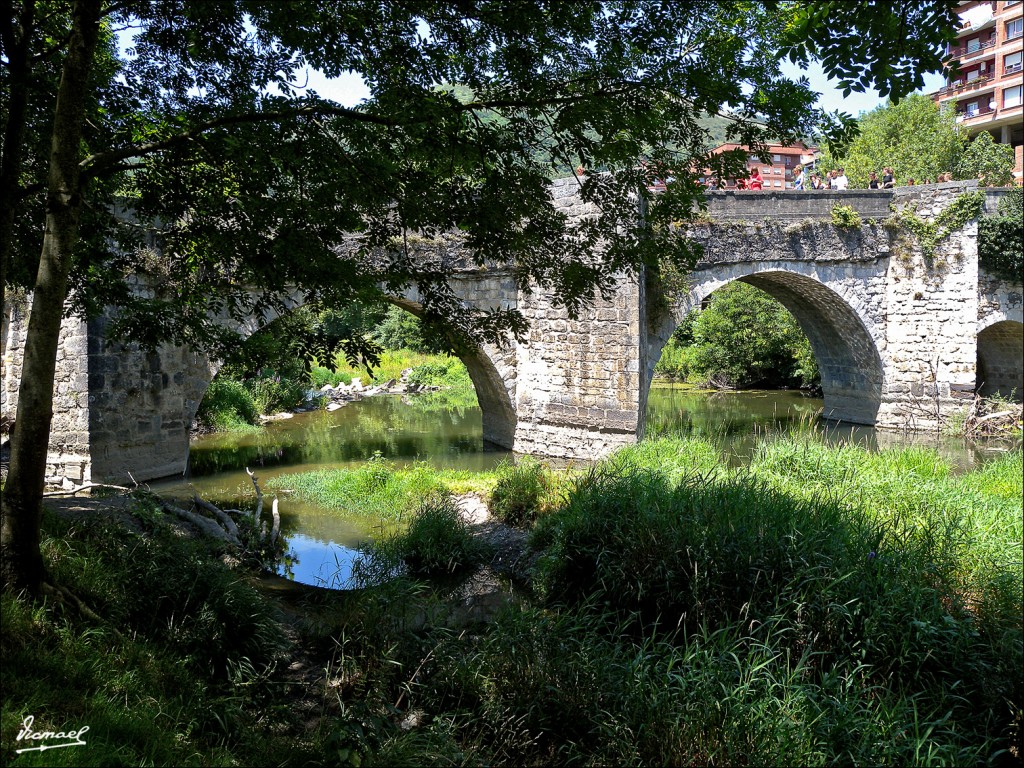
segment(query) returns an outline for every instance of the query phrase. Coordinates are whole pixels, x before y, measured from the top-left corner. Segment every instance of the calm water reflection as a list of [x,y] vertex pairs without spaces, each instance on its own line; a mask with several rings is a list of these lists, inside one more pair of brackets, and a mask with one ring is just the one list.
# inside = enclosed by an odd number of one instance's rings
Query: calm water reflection
[[[512,454],[483,443],[480,410],[474,406],[453,407],[437,394],[407,398],[380,396],[354,403],[334,412],[312,412],[269,424],[265,430],[253,435],[207,435],[192,442],[188,480],[158,484],[153,489],[166,494],[198,492],[203,497],[228,506],[250,505],[253,498],[252,483],[243,471],[250,466],[263,484],[272,478],[305,471],[357,464],[378,453],[400,465],[422,460],[435,465],[474,470],[490,469]],[[748,460],[758,435],[813,425],[823,402],[795,391],[706,393],[679,386],[654,385],[648,401],[646,433],[649,437],[672,434],[697,435],[715,439],[724,447],[734,464]],[[280,573],[300,582],[341,588],[351,576],[352,563],[369,541],[385,533],[381,526],[345,516],[344,510],[326,509],[284,497],[281,502],[282,530],[288,541],[288,554]],[[987,449],[964,446],[964,442],[930,435],[908,437],[876,432],[869,428],[820,423],[830,440],[859,442],[871,448],[911,442],[936,448],[961,469],[973,466]]]

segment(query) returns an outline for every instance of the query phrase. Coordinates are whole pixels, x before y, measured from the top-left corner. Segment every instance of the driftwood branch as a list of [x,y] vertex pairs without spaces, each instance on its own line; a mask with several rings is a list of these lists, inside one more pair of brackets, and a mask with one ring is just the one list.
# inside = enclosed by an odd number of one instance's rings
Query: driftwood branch
[[253,520],[254,526],[258,524],[261,518],[263,505],[263,496],[258,484],[256,474],[246,467],[246,472],[253,484],[255,490],[257,501],[256,507],[253,516]]
[[195,493],[192,500],[196,505],[214,516],[221,524],[230,536],[240,540],[240,534],[237,526],[230,516],[211,503],[202,499]]
[[108,484],[90,482],[70,489],[57,490],[44,493],[43,497],[65,496],[74,495],[83,491],[95,488],[100,488],[128,492],[135,490],[134,488]]
[[163,510],[194,526],[204,534],[233,546],[242,546],[239,538],[230,534],[215,521],[194,512],[185,510],[165,500],[161,500],[160,505]]
[[278,499],[275,497],[272,502],[272,513],[273,523],[270,538],[270,544],[273,546],[276,542],[279,535],[281,521],[278,509]]

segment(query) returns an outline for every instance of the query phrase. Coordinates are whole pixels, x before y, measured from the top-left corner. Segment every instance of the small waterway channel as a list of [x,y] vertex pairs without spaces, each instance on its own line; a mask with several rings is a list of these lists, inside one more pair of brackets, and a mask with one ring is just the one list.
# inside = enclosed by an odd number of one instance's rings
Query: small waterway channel
[[[378,454],[399,465],[421,461],[438,466],[483,472],[512,457],[512,453],[483,442],[480,409],[474,406],[453,407],[438,393],[422,396],[378,396],[355,402],[335,412],[319,411],[297,414],[291,419],[271,423],[255,434],[208,434],[192,441],[188,478],[153,485],[154,490],[165,495],[187,495],[194,491],[204,498],[226,506],[253,504],[253,487],[244,469],[251,468],[262,483],[296,473],[357,465]],[[829,424],[818,420],[823,401],[796,391],[705,392],[679,385],[657,384],[650,390],[645,429],[648,437],[676,434],[706,436],[722,446],[731,463],[740,465],[748,461],[759,435],[816,427],[832,441],[854,441],[873,449],[890,445],[914,443],[936,448],[958,468],[967,470],[989,455],[1006,449],[1005,445],[970,445],[956,439],[930,435],[901,435],[877,432],[871,428]],[[345,515],[343,510],[335,510],[285,497],[281,501],[282,531],[289,547],[279,573],[302,583],[342,589],[351,577],[352,564],[369,541],[388,532],[384,525]]]

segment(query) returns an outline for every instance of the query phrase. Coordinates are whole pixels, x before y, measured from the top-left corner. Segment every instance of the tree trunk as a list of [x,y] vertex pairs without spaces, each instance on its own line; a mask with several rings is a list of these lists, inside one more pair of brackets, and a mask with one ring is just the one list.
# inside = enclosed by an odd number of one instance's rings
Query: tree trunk
[[38,594],[46,575],[40,549],[40,527],[47,452],[53,412],[53,391],[58,343],[72,257],[78,241],[79,214],[82,202],[79,181],[80,150],[85,114],[85,98],[98,37],[102,0],[76,0],[73,13],[71,38],[63,66],[53,126],[47,196],[46,226],[27,333],[15,429],[11,444],[11,466],[3,494],[0,533],[3,587],[24,588]]
[[[5,291],[8,283],[12,258],[14,225],[17,205],[20,195],[20,177],[22,171],[28,95],[29,58],[36,0],[25,0],[17,19],[18,27],[10,26],[8,41],[5,35],[5,45],[8,49],[9,99],[7,122],[3,127],[4,135],[3,153],[0,162],[0,317],[4,315]],[[15,37],[19,31],[21,37]]]

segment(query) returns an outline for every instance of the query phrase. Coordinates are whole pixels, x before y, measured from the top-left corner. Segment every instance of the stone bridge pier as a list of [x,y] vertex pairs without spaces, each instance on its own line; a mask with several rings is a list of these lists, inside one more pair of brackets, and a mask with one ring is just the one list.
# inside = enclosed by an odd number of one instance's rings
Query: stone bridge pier
[[[702,242],[705,254],[681,291],[667,296],[654,275],[623,277],[612,295],[597,299],[584,316],[573,319],[544,291],[520,292],[508,269],[463,267],[452,275],[453,290],[469,304],[520,310],[530,325],[524,342],[482,347],[463,355],[481,405],[484,440],[521,452],[588,460],[642,438],[648,390],[662,349],[681,319],[720,287],[737,280],[757,286],[781,301],[792,312],[808,337],[821,371],[825,418],[892,429],[934,430],[978,392],[1020,396],[1023,390],[1022,286],[1001,281],[979,269],[976,221],[965,221],[929,254],[890,218],[890,206],[913,209],[923,220],[934,220],[957,196],[976,187],[968,181],[891,191],[811,192],[712,192],[708,220],[679,233]],[[49,472],[51,482],[138,481],[182,473],[187,463],[189,427],[218,364],[187,348],[166,346],[149,355],[126,343],[107,344],[108,318],[66,320],[62,331]],[[14,416],[28,304],[13,300],[3,323],[3,414]],[[555,204],[572,219],[594,212],[577,197],[574,179],[555,182],[551,191]],[[830,222],[835,204],[853,206],[862,218],[862,225],[845,229]],[[423,311],[419,295],[413,292],[389,299],[416,315]]]

